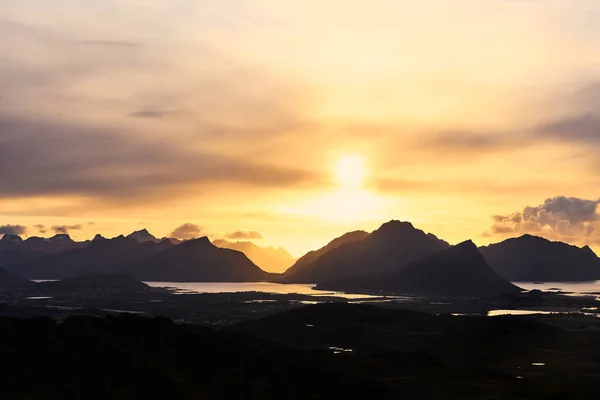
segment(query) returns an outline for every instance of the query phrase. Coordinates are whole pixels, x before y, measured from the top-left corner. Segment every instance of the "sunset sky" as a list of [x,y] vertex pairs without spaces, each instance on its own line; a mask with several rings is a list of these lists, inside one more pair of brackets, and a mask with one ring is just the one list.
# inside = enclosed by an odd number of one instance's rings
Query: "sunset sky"
[[0,0],[0,234],[11,231],[46,236],[66,230],[75,239],[90,239],[97,232],[109,237],[147,227],[156,236],[178,235],[255,240],[257,244],[282,245],[296,257],[351,229],[373,230],[389,219],[406,220],[454,244],[469,238],[481,245],[527,232],[600,250],[600,7],[598,0],[326,0],[285,1],[281,0]]

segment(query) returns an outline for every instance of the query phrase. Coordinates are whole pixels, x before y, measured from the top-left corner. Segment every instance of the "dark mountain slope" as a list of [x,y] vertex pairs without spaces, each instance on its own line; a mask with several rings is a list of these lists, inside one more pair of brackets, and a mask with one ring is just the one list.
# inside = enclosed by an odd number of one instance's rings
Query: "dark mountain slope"
[[134,264],[125,269],[131,275],[145,281],[161,281],[180,282],[191,281],[224,282],[263,281],[271,280],[276,275],[265,272],[249,260],[247,256],[238,251],[216,247],[204,236],[203,238],[187,241],[142,261]]
[[101,239],[92,241],[85,247],[43,257],[32,262],[19,265],[12,269],[23,276],[33,279],[62,279],[87,273],[102,272],[106,273],[119,271],[126,265],[136,262],[173,247],[172,243],[167,240],[157,243],[149,241],[142,243],[125,237],[121,236],[113,239]]
[[16,275],[8,271],[2,267],[0,267],[0,288],[14,286],[23,285],[27,284],[31,282]]
[[413,261],[435,253],[449,247],[448,243],[413,227],[409,222],[391,221],[384,224],[362,241],[343,244],[325,253],[312,262],[293,274],[285,274],[284,283],[321,283],[346,277],[376,275],[391,273],[398,270]]
[[332,250],[339,247],[344,244],[362,241],[369,236],[369,233],[362,231],[352,231],[354,232],[349,232],[333,240],[319,250],[311,251],[306,254],[295,262],[283,275],[282,282],[287,283],[290,281],[294,280],[294,276],[301,274],[301,271],[320,257]]
[[344,280],[332,281],[318,286],[319,289],[353,291],[368,291],[390,293],[460,297],[493,297],[509,294],[518,294],[521,289],[499,276],[489,267],[473,242],[467,241],[420,260],[412,263],[392,274],[386,275],[351,278]]
[[494,270],[499,275],[510,281],[577,281],[596,280],[600,279],[600,260],[592,250],[588,247],[581,248],[560,242],[553,242],[537,236],[525,235],[518,238],[514,238],[495,244],[479,248],[487,262]]

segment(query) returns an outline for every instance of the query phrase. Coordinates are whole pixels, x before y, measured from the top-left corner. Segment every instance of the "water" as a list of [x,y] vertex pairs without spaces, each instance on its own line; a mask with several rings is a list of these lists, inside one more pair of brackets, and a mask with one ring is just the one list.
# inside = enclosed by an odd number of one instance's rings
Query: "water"
[[244,282],[240,283],[220,282],[144,282],[153,287],[168,287],[177,289],[181,293],[225,293],[248,292],[258,292],[274,294],[299,294],[315,296],[341,297],[349,299],[367,299],[380,298],[380,296],[376,296],[360,294],[349,294],[341,292],[316,290],[313,290],[314,285],[306,284],[282,284],[262,282]]
[[585,282],[545,282],[541,283],[525,282],[512,282],[523,289],[530,290],[538,289],[537,290],[554,292],[559,291],[572,293],[575,295],[588,295],[592,293],[600,293],[600,281],[589,281]]
[[[554,312],[546,311],[535,310],[513,309],[512,310],[508,309],[500,309],[496,310],[490,310],[487,315],[491,317],[498,316],[515,315],[513,316],[520,315],[527,315],[546,314],[544,315],[554,314]],[[556,312],[559,313],[561,312]]]

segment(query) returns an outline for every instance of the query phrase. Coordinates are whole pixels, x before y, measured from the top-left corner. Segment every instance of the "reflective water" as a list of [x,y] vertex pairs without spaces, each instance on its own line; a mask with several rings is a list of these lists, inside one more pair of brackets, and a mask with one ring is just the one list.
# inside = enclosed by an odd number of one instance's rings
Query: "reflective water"
[[547,311],[531,310],[514,309],[512,310],[501,309],[499,310],[490,310],[487,315],[491,317],[497,316],[514,315],[525,315],[546,314],[553,314],[554,312]]
[[589,281],[585,282],[543,282],[538,283],[528,282],[512,282],[523,289],[530,290],[538,289],[537,290],[554,292],[559,291],[572,293],[575,295],[582,295],[594,293],[600,293],[600,281]]
[[350,299],[366,299],[377,298],[377,296],[358,294],[347,294],[342,292],[313,290],[314,285],[306,284],[282,284],[262,282],[246,282],[240,283],[218,282],[144,282],[153,287],[167,287],[174,288],[183,293],[224,293],[247,292],[257,292],[277,294],[301,294],[315,296],[327,296],[342,297]]

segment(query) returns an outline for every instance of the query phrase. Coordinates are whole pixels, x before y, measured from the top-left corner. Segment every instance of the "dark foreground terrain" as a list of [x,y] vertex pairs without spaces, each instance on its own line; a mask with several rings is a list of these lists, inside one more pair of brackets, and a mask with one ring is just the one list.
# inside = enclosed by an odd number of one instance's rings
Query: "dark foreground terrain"
[[600,393],[600,334],[592,331],[580,332],[567,331],[536,321],[534,317],[516,318],[457,317],[339,303],[303,307],[237,325],[216,329],[192,325],[179,325],[166,318],[147,318],[129,315],[97,318],[88,316],[70,317],[60,323],[48,318],[34,319],[0,318],[0,399],[13,399],[314,399],[362,398],[371,399],[596,399]]

